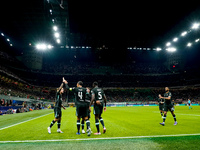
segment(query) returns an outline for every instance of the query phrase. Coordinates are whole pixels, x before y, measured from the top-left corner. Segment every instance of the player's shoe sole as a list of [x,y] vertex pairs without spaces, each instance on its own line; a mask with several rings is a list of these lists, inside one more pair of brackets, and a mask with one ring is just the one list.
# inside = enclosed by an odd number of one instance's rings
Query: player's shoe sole
[[46,128],[48,129],[48,133],[51,134],[51,128],[50,127]]
[[106,132],[106,128],[103,128],[103,133],[105,133]]
[[60,130],[57,130],[58,133],[65,133]]
[[95,133],[93,134],[95,135],[101,135],[101,133],[99,132]]
[[164,123],[160,123],[160,125],[165,126],[165,124]]

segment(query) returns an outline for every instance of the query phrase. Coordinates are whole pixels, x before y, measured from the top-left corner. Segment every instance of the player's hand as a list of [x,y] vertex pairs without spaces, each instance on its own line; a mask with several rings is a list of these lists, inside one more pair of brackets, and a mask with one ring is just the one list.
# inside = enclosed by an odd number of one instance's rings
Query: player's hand
[[106,111],[106,107],[104,107],[104,113]]
[[101,105],[101,102],[100,101],[96,101],[96,104]]
[[64,78],[63,76],[63,81],[65,84],[69,84],[68,83]]
[[159,96],[159,98],[163,97],[160,95],[162,94],[157,95]]

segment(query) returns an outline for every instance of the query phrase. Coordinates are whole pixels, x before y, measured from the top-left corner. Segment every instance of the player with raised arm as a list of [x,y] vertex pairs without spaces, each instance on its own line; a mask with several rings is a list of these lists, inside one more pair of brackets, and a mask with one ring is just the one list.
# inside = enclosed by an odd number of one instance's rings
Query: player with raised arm
[[66,109],[62,103],[62,95],[64,92],[64,86],[68,84],[68,83],[63,77],[63,82],[61,84],[59,88],[57,88],[56,97],[56,101],[54,109],[54,114],[55,118],[51,123],[49,127],[46,129],[48,129],[48,133],[51,134],[51,127],[55,124],[53,123],[57,122],[57,128],[58,126],[57,132],[60,133],[64,133],[60,130],[61,124],[61,118],[62,114],[61,107],[64,109]]
[[91,107],[90,107],[93,103],[94,101],[94,110],[93,112],[95,116],[95,122],[97,130],[97,133],[93,133],[96,135],[100,135],[101,133],[99,127],[99,120],[103,127],[103,133],[107,132],[106,131],[105,124],[104,126],[104,121],[101,115],[102,115],[103,110],[103,108],[105,112],[106,110],[106,105],[107,99],[105,95],[103,90],[102,89],[98,87],[98,83],[94,81],[93,86],[94,87],[91,92],[91,96],[92,96],[89,108],[91,112]]
[[159,98],[162,99],[164,99],[165,100],[164,105],[164,110],[163,108],[164,112],[163,121],[164,122],[160,123],[163,127],[165,124],[165,122],[168,110],[170,111],[173,117],[175,122],[174,125],[177,125],[176,116],[174,113],[174,110],[173,105],[171,99],[172,95],[171,92],[170,92],[168,87],[165,87],[165,92],[163,98],[159,93]]
[[83,87],[83,83],[82,81],[78,81],[77,83],[77,87],[75,88],[70,88],[70,90],[74,93],[75,97],[76,112],[77,120],[77,133],[75,134],[80,135],[80,120],[82,117],[86,121],[87,131],[87,135],[90,136],[91,134],[90,122],[88,118],[88,106],[85,101],[86,97],[87,89]]

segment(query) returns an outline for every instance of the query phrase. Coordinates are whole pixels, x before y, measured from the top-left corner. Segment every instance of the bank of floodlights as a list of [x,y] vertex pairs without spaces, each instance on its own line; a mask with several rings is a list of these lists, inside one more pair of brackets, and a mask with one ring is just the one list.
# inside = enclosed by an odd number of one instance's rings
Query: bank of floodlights
[[54,47],[52,45],[43,43],[40,43],[36,45],[36,49],[41,50],[43,51],[52,49]]
[[[171,46],[173,45],[173,44],[179,41],[180,38],[184,38],[193,31],[196,30],[198,30],[200,27],[200,23],[194,23],[191,27],[191,28],[182,32],[181,32],[179,37],[174,37],[172,40],[172,41],[167,42],[165,45],[165,49],[170,52],[175,52],[176,50],[176,48]],[[191,41],[185,44],[187,46],[185,47],[190,47],[195,43],[199,42],[200,40],[200,38],[195,39],[192,43]]]

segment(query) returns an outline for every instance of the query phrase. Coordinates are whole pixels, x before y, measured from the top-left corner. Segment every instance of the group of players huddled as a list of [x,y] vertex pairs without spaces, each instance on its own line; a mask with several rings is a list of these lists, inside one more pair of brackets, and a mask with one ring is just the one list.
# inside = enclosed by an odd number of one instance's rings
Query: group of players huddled
[[[103,133],[107,132],[104,123],[104,121],[101,115],[102,115],[103,110],[106,111],[106,102],[107,100],[103,90],[101,90],[103,89],[98,87],[98,83],[96,82],[93,83],[93,88],[91,91],[89,87],[84,88],[83,86],[83,82],[82,81],[78,81],[77,83],[77,87],[69,88],[68,83],[63,76],[63,81],[60,86],[57,90],[56,97],[56,101],[54,109],[54,114],[55,118],[47,129],[49,134],[51,133],[51,128],[57,121],[57,128],[58,126],[57,132],[59,133],[63,133],[60,128],[61,124],[61,119],[62,113],[61,108],[66,109],[62,103],[62,95],[64,92],[64,88],[73,92],[75,96],[76,115],[77,117],[77,135],[80,135],[80,128],[82,124],[82,131],[83,135],[85,133],[84,128],[84,122],[86,122],[87,130],[87,135],[90,136],[92,131],[91,132],[90,123],[90,119],[89,121],[91,109],[91,105],[94,105],[94,109],[93,112],[95,116],[95,122],[97,130],[97,132],[93,134],[98,135],[102,134],[101,133],[99,127],[99,120],[103,127]],[[81,118],[83,120],[80,122]]]
[[165,121],[167,116],[167,112],[170,111],[173,117],[175,122],[174,121],[174,125],[177,125],[176,116],[174,113],[174,106],[171,96],[172,98],[172,96],[171,92],[170,92],[168,87],[165,87],[165,92],[163,98],[159,93],[159,108],[161,115],[163,119],[163,121],[164,122],[160,123],[163,127],[165,125]]

